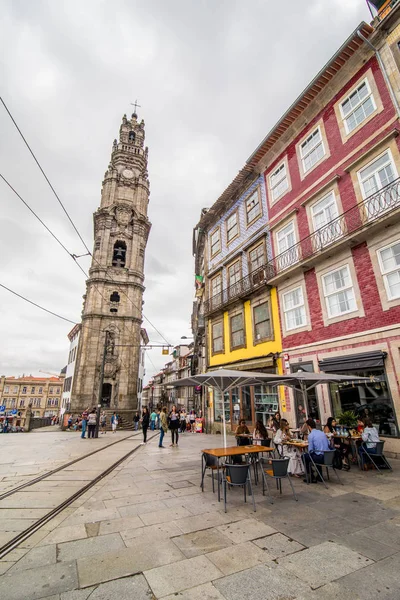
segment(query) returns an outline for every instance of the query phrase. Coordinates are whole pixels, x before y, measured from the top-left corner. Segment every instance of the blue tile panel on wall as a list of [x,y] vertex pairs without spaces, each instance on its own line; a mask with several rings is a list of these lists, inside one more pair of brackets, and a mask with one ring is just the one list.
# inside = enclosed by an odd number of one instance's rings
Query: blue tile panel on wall
[[[266,194],[264,179],[262,174],[240,197],[230,209],[226,212],[222,218],[217,221],[209,231],[209,239],[208,248],[211,253],[210,234],[218,227],[220,227],[221,235],[221,251],[213,258],[209,257],[209,273],[211,273],[225,262],[226,258],[231,256],[233,257],[240,255],[234,251],[239,250],[243,244],[247,244],[251,242],[252,238],[257,239],[264,232],[268,232],[268,220]],[[247,228],[246,205],[246,200],[258,186],[260,188],[262,216]],[[238,209],[239,219],[239,236],[233,241],[228,246],[226,236],[226,219]],[[272,250],[269,237],[268,235],[267,242],[267,257],[269,261],[272,257]],[[248,260],[242,260],[243,277],[248,274]],[[226,286],[226,275],[223,271],[223,286]]]

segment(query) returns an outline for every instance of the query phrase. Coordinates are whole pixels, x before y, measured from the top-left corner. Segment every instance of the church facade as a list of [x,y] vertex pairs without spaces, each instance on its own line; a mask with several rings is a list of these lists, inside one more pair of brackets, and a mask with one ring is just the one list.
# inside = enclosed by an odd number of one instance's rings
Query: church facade
[[151,226],[147,216],[149,197],[149,184],[147,168],[148,149],[145,145],[145,128],[143,120],[139,122],[135,112],[129,120],[124,114],[119,134],[119,141],[114,140],[110,163],[103,179],[100,208],[94,213],[94,246],[84,302],[81,331],[71,398],[71,413],[77,413],[97,405],[100,399],[102,408],[117,412],[131,422],[132,412],[137,409],[137,397],[144,284],[144,260],[147,241]]

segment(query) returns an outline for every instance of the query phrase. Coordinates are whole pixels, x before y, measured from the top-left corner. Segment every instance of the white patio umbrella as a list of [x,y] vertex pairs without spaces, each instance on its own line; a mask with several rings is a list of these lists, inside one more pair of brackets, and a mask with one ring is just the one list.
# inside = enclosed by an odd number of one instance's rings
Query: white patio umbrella
[[[223,399],[224,393],[238,387],[267,384],[272,386],[283,385],[291,387],[299,386],[306,406],[307,391],[319,384],[337,382],[369,382],[369,378],[356,377],[323,373],[302,372],[281,375],[268,373],[234,370],[225,369],[221,368],[216,370],[191,376],[168,383],[167,386],[178,387],[199,386],[199,385],[211,387],[220,391]],[[225,411],[223,405],[222,416],[224,443],[224,447],[226,447],[226,430]]]

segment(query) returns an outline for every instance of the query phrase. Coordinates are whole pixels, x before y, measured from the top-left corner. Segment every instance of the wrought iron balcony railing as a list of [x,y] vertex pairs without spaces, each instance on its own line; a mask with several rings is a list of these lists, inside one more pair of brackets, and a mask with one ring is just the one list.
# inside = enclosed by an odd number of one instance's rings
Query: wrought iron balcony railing
[[307,260],[317,255],[340,239],[353,234],[370,226],[378,219],[396,209],[400,207],[400,178],[398,178],[361,202],[340,215],[336,218],[277,256],[266,266],[269,278],[276,276],[287,269]]
[[268,281],[274,274],[267,272],[269,265],[263,265],[249,274],[210,298],[204,302],[204,312],[206,316],[229,305],[232,302],[242,297],[246,297],[250,293],[259,288],[266,285]]

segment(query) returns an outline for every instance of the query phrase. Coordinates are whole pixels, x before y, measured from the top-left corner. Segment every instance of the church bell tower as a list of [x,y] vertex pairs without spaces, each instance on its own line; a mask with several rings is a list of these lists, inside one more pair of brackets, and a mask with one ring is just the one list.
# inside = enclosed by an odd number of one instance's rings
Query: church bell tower
[[135,112],[129,120],[124,114],[119,134],[119,141],[114,140],[110,163],[103,179],[100,208],[94,213],[94,247],[82,314],[82,326],[71,397],[71,412],[79,412],[98,405],[100,384],[103,375],[101,398],[102,407],[117,412],[131,422],[133,413],[137,408],[137,389],[140,348],[140,331],[142,320],[142,300],[144,289],[144,262],[145,250],[151,225],[147,216],[149,197],[149,184],[147,168],[148,149],[145,145],[145,126],[143,120],[139,122]]

